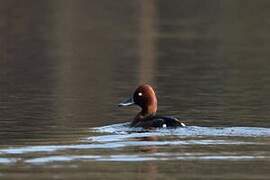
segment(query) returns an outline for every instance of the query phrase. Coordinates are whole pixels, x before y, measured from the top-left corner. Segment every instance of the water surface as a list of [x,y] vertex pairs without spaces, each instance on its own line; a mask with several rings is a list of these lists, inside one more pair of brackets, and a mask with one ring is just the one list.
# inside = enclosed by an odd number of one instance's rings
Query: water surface
[[[13,0],[1,3],[0,12],[0,172],[1,178],[40,179],[62,178],[69,179],[81,178],[96,179],[225,179],[269,179],[270,118],[270,71],[269,50],[270,44],[269,1],[214,0],[202,1],[196,0],[167,2],[154,0],[146,1],[69,1],[64,0],[52,1],[33,0],[26,2]],[[175,129],[158,129],[149,131],[128,128],[127,124],[140,109],[133,107],[120,109],[116,106],[122,99],[131,95],[137,85],[146,82],[152,84],[157,91],[159,103],[159,114],[178,116],[188,127]]]

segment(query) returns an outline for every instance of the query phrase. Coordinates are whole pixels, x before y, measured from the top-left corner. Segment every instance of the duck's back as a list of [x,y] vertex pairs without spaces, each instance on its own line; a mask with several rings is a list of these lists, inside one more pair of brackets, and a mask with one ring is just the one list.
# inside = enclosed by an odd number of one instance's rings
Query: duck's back
[[176,117],[168,116],[151,116],[144,119],[144,120],[139,122],[134,125],[134,127],[152,128],[163,128],[170,127],[168,128],[184,127],[185,125],[185,124],[179,121]]
[[182,127],[185,126],[184,123],[180,122],[176,117],[168,116],[154,116],[153,119],[153,126],[156,127],[180,127],[178,126]]

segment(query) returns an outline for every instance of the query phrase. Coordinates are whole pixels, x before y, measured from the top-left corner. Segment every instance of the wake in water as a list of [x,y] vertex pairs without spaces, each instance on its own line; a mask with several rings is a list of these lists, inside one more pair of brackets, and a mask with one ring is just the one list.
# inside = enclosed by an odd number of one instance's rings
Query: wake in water
[[[118,143],[125,144],[125,146],[130,146],[137,145],[135,146],[154,145],[169,145],[202,144],[257,144],[256,142],[252,142],[231,140],[226,139],[226,137],[233,137],[242,139],[246,137],[270,137],[270,128],[248,127],[227,127],[223,128],[217,127],[208,127],[192,126],[180,127],[175,129],[171,129],[163,128],[151,130],[147,130],[140,128],[130,128],[127,123],[117,124],[94,128],[90,130],[94,132],[104,133],[106,134],[95,136],[89,137],[85,140],[90,142],[109,143]],[[224,140],[219,140],[223,137]]]
[[[89,129],[91,136],[79,140],[73,144],[29,146],[17,147],[11,147],[0,150],[0,164],[13,164],[23,158],[25,163],[38,164],[48,163],[58,161],[62,162],[69,161],[142,161],[165,160],[231,160],[270,159],[269,153],[265,152],[258,152],[242,154],[242,151],[236,152],[230,152],[226,147],[238,145],[244,147],[252,145],[260,147],[264,146],[269,147],[270,128],[248,127],[227,127],[223,128],[217,127],[209,127],[191,126],[181,127],[174,129],[160,128],[162,129],[147,130],[140,128],[130,128],[127,123],[121,123],[112,125],[94,128]],[[223,149],[223,151],[213,152],[211,147],[218,147]],[[81,155],[77,154],[78,151],[89,152],[89,154]],[[110,154],[103,154],[104,151],[100,149],[109,150]],[[139,151],[137,152],[129,151],[130,147]],[[28,158],[30,153],[34,158]],[[146,153],[141,153],[142,150]],[[100,154],[95,153],[100,152]]]
[[106,126],[101,127],[93,128],[90,130],[93,131],[103,133],[107,133],[123,135],[127,134],[138,133],[147,135],[147,134],[164,136],[168,135],[172,135],[185,137],[204,136],[223,136],[244,137],[270,137],[270,128],[252,127],[223,127],[225,128],[219,127],[211,127],[191,126],[181,127],[173,129],[174,128],[161,128],[152,130],[148,130],[141,128],[132,128],[128,127],[129,123],[119,123],[121,124],[117,124]]

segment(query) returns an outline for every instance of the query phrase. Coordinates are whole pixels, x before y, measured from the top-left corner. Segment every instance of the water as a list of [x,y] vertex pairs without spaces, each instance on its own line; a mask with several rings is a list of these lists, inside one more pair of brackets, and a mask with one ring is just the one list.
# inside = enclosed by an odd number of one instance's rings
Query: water
[[[174,129],[169,129],[165,128],[152,130],[146,130],[139,128],[129,128],[127,123],[121,123],[112,125],[94,128],[90,128],[89,132],[92,136],[82,138],[71,144],[30,145],[26,146],[2,148],[0,154],[3,158],[0,158],[0,165],[3,171],[13,170],[6,174],[9,177],[22,175],[17,172],[19,171],[27,177],[33,176],[33,170],[42,171],[42,177],[54,177],[71,178],[82,177],[82,174],[91,172],[88,176],[94,178],[100,177],[105,178],[107,173],[114,178],[120,178],[123,171],[121,168],[131,167],[128,172],[129,176],[136,178],[140,177],[143,172],[148,176],[156,176],[159,178],[164,176],[178,178],[183,175],[185,175],[190,178],[198,178],[199,173],[202,178],[245,178],[247,175],[253,178],[268,178],[269,168],[264,166],[270,162],[269,142],[270,134],[270,128],[242,127],[208,127],[190,126]],[[247,165],[256,164],[263,166],[258,169],[246,172],[241,168]],[[213,174],[204,175],[204,170],[216,170]],[[192,174],[191,167],[196,169],[199,168],[197,174]],[[164,166],[165,169],[160,174],[159,169]],[[230,169],[224,172],[224,166]],[[55,174],[46,174],[53,170]],[[215,169],[216,166],[221,166],[221,169]],[[70,170],[76,174],[70,175]],[[136,168],[143,168],[137,172]],[[91,166],[95,166],[94,171]],[[58,173],[63,173],[59,177]],[[107,171],[108,168],[113,170]]]
[[[270,67],[269,2],[265,0],[257,1],[223,1],[211,0],[204,2],[195,0],[166,2],[153,0],[147,1],[119,1],[115,2],[101,1],[34,1],[24,2],[12,0],[0,2],[0,174],[0,178],[39,179],[50,179],[54,178],[73,179],[83,178],[94,179],[254,179],[269,179],[270,173],[270,120]],[[157,91],[159,106],[159,114],[176,116],[188,126],[184,128],[147,130],[130,128],[126,125],[140,109],[135,107],[118,108],[116,104],[130,95],[137,85],[146,82],[152,84]]]

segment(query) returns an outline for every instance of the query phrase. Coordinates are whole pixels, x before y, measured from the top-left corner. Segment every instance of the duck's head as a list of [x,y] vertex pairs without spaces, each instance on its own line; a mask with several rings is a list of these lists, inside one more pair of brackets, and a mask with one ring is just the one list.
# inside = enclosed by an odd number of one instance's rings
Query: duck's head
[[142,109],[141,114],[144,115],[155,114],[157,110],[157,100],[155,92],[151,86],[147,84],[143,84],[145,85],[140,85],[135,91],[132,97],[129,98],[120,103],[118,106],[122,107],[123,106],[137,105],[141,107]]

